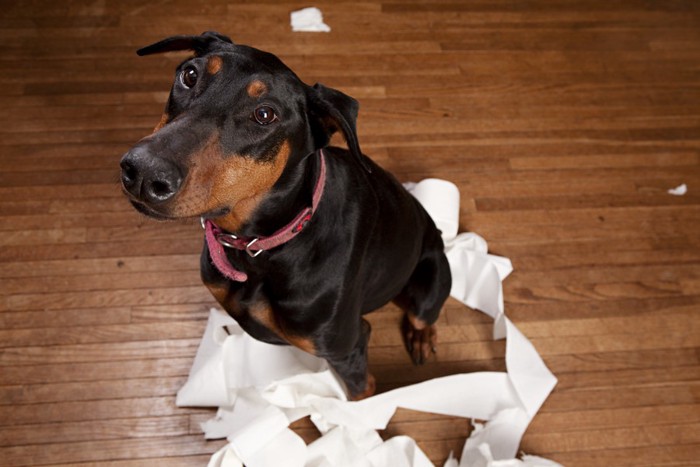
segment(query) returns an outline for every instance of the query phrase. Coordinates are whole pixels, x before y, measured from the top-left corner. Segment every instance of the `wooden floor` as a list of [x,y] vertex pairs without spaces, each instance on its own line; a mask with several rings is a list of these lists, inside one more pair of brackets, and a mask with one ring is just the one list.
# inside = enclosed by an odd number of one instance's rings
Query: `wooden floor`
[[[236,1],[38,0],[3,3],[0,13],[0,83],[0,465],[202,466],[223,441],[205,442],[198,424],[213,414],[209,410],[175,408],[174,395],[185,380],[213,300],[200,282],[197,263],[203,235],[196,221],[164,224],[136,215],[119,191],[119,157],[158,123],[179,55],[138,58],[134,49],[171,34],[216,30],[279,55],[308,83],[322,82],[351,94],[361,101],[359,128],[363,149],[404,181],[436,176],[456,182],[462,193],[461,226],[487,238],[493,252],[512,258],[515,270],[505,285],[506,312],[537,348],[560,382],[526,433],[521,449],[572,466],[700,466],[700,1],[516,0],[317,2],[333,32],[329,34],[291,33],[288,12],[309,4]],[[450,300],[443,315],[437,361],[414,370],[400,344],[397,309],[387,308],[373,315],[371,365],[381,390],[455,372],[503,369],[504,343],[490,341],[491,320]],[[401,411],[384,435],[410,434],[439,466],[453,449],[458,455],[471,424],[465,420]],[[666,190],[686,182],[689,194],[673,197]],[[308,422],[296,426],[308,440],[315,436]]]

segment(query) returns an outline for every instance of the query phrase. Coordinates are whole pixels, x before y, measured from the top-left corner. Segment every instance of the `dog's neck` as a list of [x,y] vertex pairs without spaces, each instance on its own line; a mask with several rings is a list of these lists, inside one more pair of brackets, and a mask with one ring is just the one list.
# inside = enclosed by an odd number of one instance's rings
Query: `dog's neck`
[[221,274],[235,282],[247,282],[248,274],[238,269],[232,265],[226,251],[225,247],[245,252],[254,258],[264,251],[276,248],[288,242],[301,233],[311,220],[321,200],[325,189],[326,179],[326,168],[325,157],[321,149],[318,153],[318,159],[320,163],[320,172],[317,177],[314,187],[311,205],[307,206],[298,213],[292,221],[276,231],[273,235],[262,237],[246,238],[224,231],[210,220],[202,218],[202,226],[205,231],[205,241],[212,261]]

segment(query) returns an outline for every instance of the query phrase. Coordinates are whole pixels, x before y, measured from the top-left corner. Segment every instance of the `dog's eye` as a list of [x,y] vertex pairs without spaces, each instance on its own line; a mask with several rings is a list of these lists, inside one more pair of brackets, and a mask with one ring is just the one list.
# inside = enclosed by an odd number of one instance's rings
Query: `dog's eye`
[[196,85],[198,76],[197,70],[193,66],[189,66],[181,72],[180,79],[183,85],[188,89],[193,87]]
[[277,117],[274,111],[271,107],[266,105],[263,105],[256,108],[253,114],[253,118],[258,123],[262,125],[266,125],[271,123],[275,121]]

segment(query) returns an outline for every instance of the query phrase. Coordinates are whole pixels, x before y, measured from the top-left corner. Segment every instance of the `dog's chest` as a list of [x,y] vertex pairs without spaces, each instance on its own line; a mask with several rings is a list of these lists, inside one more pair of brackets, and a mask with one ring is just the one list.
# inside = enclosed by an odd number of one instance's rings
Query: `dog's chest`
[[266,299],[262,298],[251,304],[245,305],[235,298],[228,301],[225,306],[228,312],[239,322],[246,332],[255,338],[262,341],[276,344],[285,343],[299,348],[309,353],[316,354],[316,347],[310,337],[302,335],[294,330],[285,319],[284,315],[275,310],[273,305]]

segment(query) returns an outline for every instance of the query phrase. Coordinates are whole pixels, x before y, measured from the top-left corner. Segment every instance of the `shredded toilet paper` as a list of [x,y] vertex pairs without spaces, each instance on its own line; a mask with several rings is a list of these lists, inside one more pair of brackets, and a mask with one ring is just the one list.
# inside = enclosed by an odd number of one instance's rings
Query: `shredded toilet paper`
[[674,188],[667,190],[668,193],[672,195],[678,196],[682,196],[686,194],[687,192],[687,186],[686,184],[682,184]]
[[309,7],[290,13],[290,19],[291,27],[294,32],[330,32],[330,27],[323,22],[323,17],[321,11],[315,7]]
[[[326,362],[293,347],[269,345],[255,340],[246,334],[234,320],[221,310],[213,309],[188,379],[177,395],[177,406],[219,406],[216,417],[202,425],[206,438],[225,438],[230,442],[210,458],[209,467],[279,467],[434,467],[412,438],[400,436],[383,441],[376,431],[385,428],[398,407],[419,411],[484,420],[486,424],[477,424],[465,443],[459,462],[451,455],[444,467],[462,467],[559,466],[555,462],[532,456],[515,459],[521,439],[528,425],[556,384],[556,380],[529,341],[504,314],[502,281],[512,272],[511,262],[506,258],[488,254],[486,240],[473,233],[458,234],[459,190],[452,183],[434,178],[405,186],[424,206],[442,233],[453,278],[452,296],[474,309],[482,311],[494,319],[494,339],[506,338],[506,372],[479,372],[447,376],[400,388],[356,402],[347,400],[342,384]],[[291,423],[308,415],[323,436],[308,445],[288,427]]]

